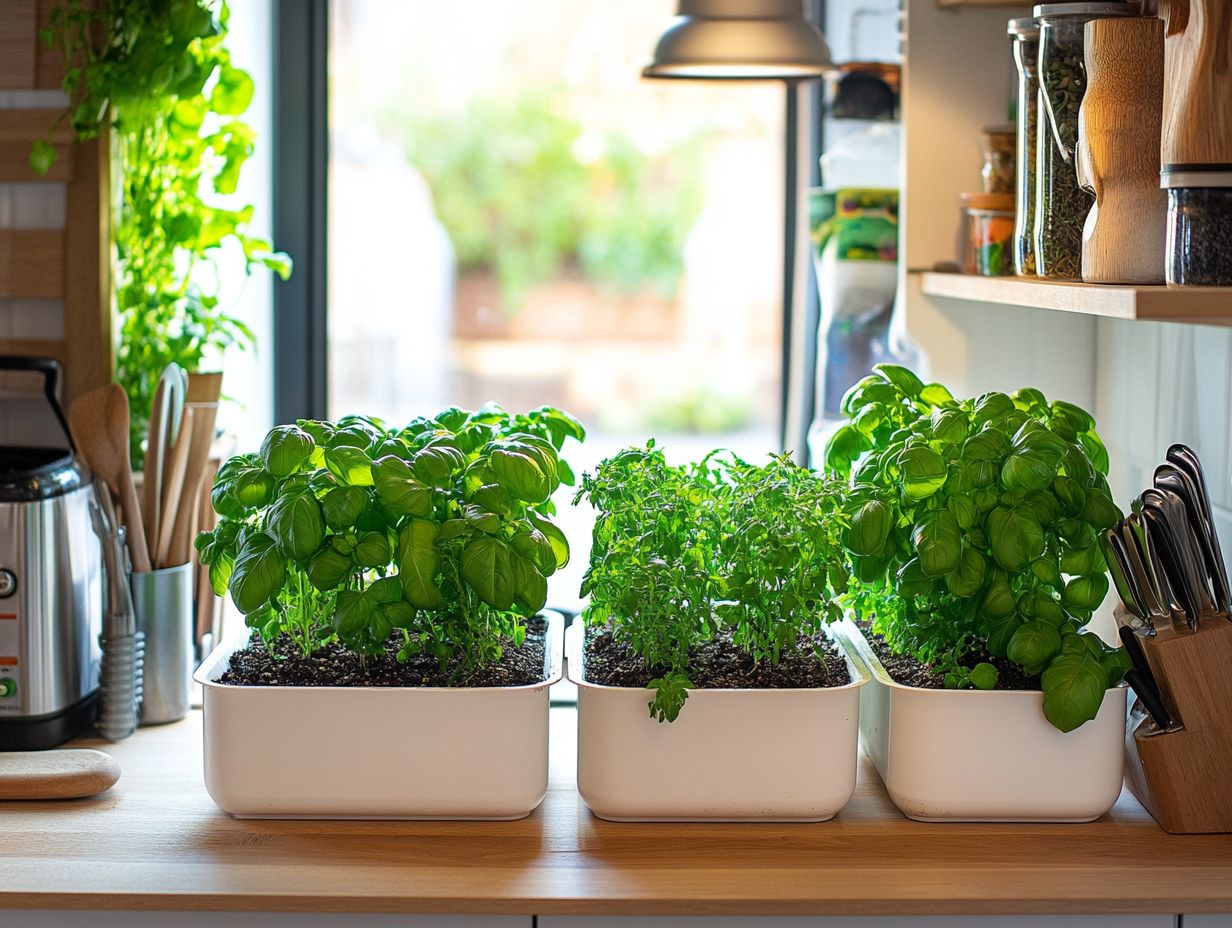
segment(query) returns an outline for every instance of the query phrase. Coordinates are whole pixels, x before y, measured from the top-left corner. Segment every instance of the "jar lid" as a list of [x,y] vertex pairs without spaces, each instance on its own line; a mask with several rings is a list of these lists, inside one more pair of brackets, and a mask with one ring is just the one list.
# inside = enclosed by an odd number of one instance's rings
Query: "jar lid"
[[1101,2],[1058,2],[1039,4],[1033,8],[1033,16],[1036,20],[1056,16],[1082,16],[1092,18],[1103,16],[1111,16],[1142,15],[1138,4],[1127,2],[1113,2],[1113,0],[1101,0]]
[[1033,38],[1039,36],[1039,26],[1032,17],[1021,17],[1008,20],[1007,26],[1007,35],[1014,37]]
[[1166,189],[1193,188],[1232,188],[1232,164],[1167,164],[1161,171],[1161,188]]
[[960,194],[964,207],[970,210],[982,210],[1011,212],[1015,211],[1015,196],[1010,193],[1002,194],[975,192]]

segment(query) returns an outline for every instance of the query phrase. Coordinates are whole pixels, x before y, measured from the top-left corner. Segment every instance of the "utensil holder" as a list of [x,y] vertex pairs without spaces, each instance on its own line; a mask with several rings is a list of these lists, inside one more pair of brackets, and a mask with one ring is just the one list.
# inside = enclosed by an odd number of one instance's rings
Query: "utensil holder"
[[1194,633],[1160,627],[1153,636],[1140,639],[1166,709],[1179,726],[1163,730],[1137,710],[1129,718],[1126,737],[1127,781],[1132,792],[1165,830],[1171,833],[1232,832],[1232,805],[1228,791],[1228,764],[1232,756],[1232,623],[1225,614],[1203,616]]
[[141,725],[168,723],[182,718],[189,712],[194,648],[192,603],[193,585],[193,566],[190,562],[179,566],[131,575],[132,598],[139,630],[145,634],[145,652]]

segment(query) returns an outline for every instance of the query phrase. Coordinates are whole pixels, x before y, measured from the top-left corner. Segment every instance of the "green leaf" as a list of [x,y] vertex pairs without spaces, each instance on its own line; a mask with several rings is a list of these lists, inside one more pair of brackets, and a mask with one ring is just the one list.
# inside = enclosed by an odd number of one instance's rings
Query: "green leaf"
[[499,611],[507,610],[513,606],[515,591],[515,582],[510,551],[504,542],[489,536],[481,536],[469,542],[461,554],[460,569],[462,578],[475,592],[484,603]]
[[311,557],[305,569],[305,573],[309,581],[317,591],[325,592],[339,588],[349,578],[352,568],[351,559],[330,546],[326,546]]
[[949,590],[953,595],[964,598],[974,596],[982,587],[985,574],[985,558],[976,550],[969,548],[964,551],[957,567],[950,573],[946,575],[946,583]]
[[427,518],[433,514],[433,497],[431,488],[416,478],[409,463],[394,455],[387,455],[376,461],[373,467],[373,474],[376,491],[382,503],[396,514]]
[[548,520],[533,513],[528,513],[527,518],[547,539],[553,551],[555,557],[557,570],[563,569],[568,563],[570,558],[570,549],[566,536],[557,526]]
[[528,615],[535,615],[545,606],[547,597],[547,584],[544,576],[531,561],[513,553],[510,557],[514,583],[514,603]]
[[1029,675],[1038,673],[1056,656],[1061,652],[1061,637],[1056,628],[1047,621],[1034,620],[1021,625],[1014,633],[1009,641],[1006,654],[1009,659],[1022,666]]
[[1093,488],[1086,491],[1083,507],[1079,518],[1098,531],[1103,531],[1117,524],[1122,518],[1122,513],[1112,500],[1110,494],[1103,489]]
[[436,546],[438,531],[436,524],[425,520],[412,519],[400,530],[397,557],[399,576],[405,599],[412,605],[421,609],[435,609],[440,601],[440,592],[436,579],[440,564],[440,554]]
[[998,657],[1007,657],[1009,644],[1014,635],[1023,623],[1015,613],[1011,613],[994,619],[987,619],[984,624],[986,644],[991,655]]
[[983,690],[993,690],[997,686],[999,675],[995,666],[986,662],[980,662],[973,667],[969,677],[969,681],[973,687]]
[[493,536],[501,531],[501,520],[496,514],[487,511],[476,505],[469,504],[463,507],[463,516],[465,521],[478,530]]
[[548,476],[541,467],[535,456],[527,451],[515,449],[506,450],[499,449],[492,452],[489,459],[492,471],[498,483],[513,497],[532,503],[539,503],[545,501],[551,493],[552,485]]
[[390,565],[392,554],[387,536],[381,532],[368,532],[359,537],[354,556],[360,566],[368,568],[384,568]]
[[924,574],[930,577],[941,577],[951,572],[958,566],[962,552],[961,533],[955,518],[948,510],[939,510],[926,514],[915,526],[911,537]]
[[429,446],[414,454],[411,464],[414,477],[423,483],[435,487],[446,488],[450,486],[454,474],[465,466],[466,458],[458,449],[447,446]]
[[1096,716],[1103,701],[1107,682],[1107,674],[1099,661],[1088,653],[1080,655],[1071,653],[1062,655],[1054,660],[1042,674],[1043,704],[1044,716],[1061,732],[1073,731]]
[[924,388],[922,381],[910,370],[902,366],[887,364],[878,364],[873,367],[874,372],[892,385],[904,395],[909,398],[914,398],[920,395]]
[[281,589],[286,579],[286,563],[271,537],[263,533],[253,533],[248,535],[236,559],[229,586],[232,599],[237,609],[245,615],[252,613],[266,605]]
[[1106,574],[1100,573],[1085,576],[1075,577],[1066,584],[1062,597],[1062,603],[1069,610],[1088,613],[1099,607],[1107,595],[1109,584]]
[[557,564],[556,555],[552,545],[545,534],[538,529],[532,527],[529,531],[516,533],[512,538],[510,543],[515,552],[534,563],[542,574],[549,576],[557,570]]
[[340,636],[345,639],[354,637],[364,630],[372,617],[374,605],[372,600],[359,591],[346,589],[338,592],[335,602],[335,610],[331,619]]
[[852,464],[863,452],[871,449],[872,445],[868,438],[852,425],[842,425],[831,437],[827,443],[824,456],[827,470],[845,478],[850,472]]
[[946,464],[941,455],[930,448],[921,446],[905,450],[899,457],[898,464],[901,475],[901,491],[906,501],[917,502],[933,495],[945,485],[948,473]]
[[354,526],[355,522],[369,506],[369,495],[363,488],[351,486],[337,486],[328,491],[321,500],[322,511],[327,525],[332,531],[343,531]]
[[1015,411],[1015,404],[1009,396],[998,392],[990,392],[982,395],[976,400],[973,411],[973,417],[976,424],[981,425],[1007,416]]
[[298,560],[308,558],[322,546],[325,535],[325,524],[320,503],[311,493],[303,492],[285,496],[277,500],[266,515],[266,530],[286,557]]
[[326,467],[343,484],[354,486],[374,486],[372,462],[365,449],[351,444],[332,442],[325,450],[324,459]]
[[907,598],[915,596],[926,596],[932,592],[934,585],[934,580],[925,574],[918,558],[912,558],[899,569],[895,579],[895,586],[900,596]]
[[480,508],[489,512],[504,516],[510,515],[513,510],[513,502],[508,492],[498,484],[487,484],[479,487],[471,496],[471,501]]
[[938,383],[931,383],[924,386],[919,394],[919,399],[928,404],[935,406],[939,406],[948,403],[953,402],[953,397],[950,391],[945,387]]
[[993,557],[1001,568],[1010,573],[1018,573],[1024,569],[1043,552],[1045,541],[1042,529],[1031,511],[1022,507],[1011,509],[999,506],[990,512],[987,521],[987,528]]
[[247,467],[235,475],[232,492],[236,500],[246,509],[261,508],[269,504],[273,497],[275,486],[274,477],[265,469],[258,467]]
[[888,506],[878,500],[870,500],[863,505],[852,520],[848,535],[848,546],[852,552],[858,555],[875,555],[881,553],[888,537],[892,521],[892,514]]
[[279,479],[284,478],[298,471],[308,460],[315,446],[313,439],[307,432],[295,425],[283,425],[275,428],[269,432],[260,449],[260,455],[266,470],[274,477]]

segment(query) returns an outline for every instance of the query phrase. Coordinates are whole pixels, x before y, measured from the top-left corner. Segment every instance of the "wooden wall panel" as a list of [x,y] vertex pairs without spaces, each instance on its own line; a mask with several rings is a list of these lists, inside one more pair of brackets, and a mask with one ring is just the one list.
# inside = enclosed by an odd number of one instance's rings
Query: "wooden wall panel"
[[[48,180],[47,181],[71,179],[74,154],[70,130],[65,119],[56,124],[62,112],[54,109],[12,109],[0,111],[0,182]],[[49,140],[58,154],[53,168],[44,176],[36,175],[30,165],[30,155],[33,143],[37,140]]]
[[66,270],[63,288],[65,320],[65,397],[69,402],[78,395],[113,379],[114,363],[110,269],[110,136],[105,133],[99,137],[77,145],[76,171],[67,188],[65,227],[63,235]]
[[[58,50],[46,47],[41,40],[37,41],[35,74],[33,86],[39,89],[60,89],[64,75],[64,68],[61,55]],[[39,30],[49,25],[51,10],[64,0],[37,0],[37,17]],[[88,1],[82,6],[93,6]]]
[[24,298],[57,298],[65,292],[65,233],[59,230],[0,230],[0,296]]
[[0,17],[0,89],[28,89],[35,86],[37,51],[38,5],[37,0],[5,0]]

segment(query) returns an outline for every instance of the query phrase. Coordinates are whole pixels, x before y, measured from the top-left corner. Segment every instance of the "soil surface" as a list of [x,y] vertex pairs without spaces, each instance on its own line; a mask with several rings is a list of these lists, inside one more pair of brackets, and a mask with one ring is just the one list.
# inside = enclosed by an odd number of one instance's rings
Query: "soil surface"
[[404,663],[396,659],[400,642],[392,636],[384,656],[362,656],[346,650],[335,642],[305,658],[294,644],[284,636],[276,639],[271,650],[258,640],[231,656],[229,669],[218,679],[220,683],[241,686],[409,687],[468,687],[517,686],[539,683],[545,679],[546,622],[540,618],[527,621],[527,634],[520,649],[507,640],[500,661],[468,676],[451,681],[449,669],[442,673],[436,658],[426,655],[413,656]]
[[[920,688],[945,689],[944,672],[935,670],[907,654],[895,654],[884,638],[872,632],[866,623],[860,623],[860,627],[873,650],[893,680],[903,685]],[[964,661],[968,667],[980,662],[991,663],[998,671],[997,690],[1039,690],[1041,685],[1039,676],[1027,676],[1020,666],[1007,659],[993,656],[983,649],[970,651]]]
[[[784,689],[844,686],[851,681],[847,666],[839,650],[824,636],[799,638],[799,651],[783,654],[778,664],[757,663],[740,647],[732,643],[729,632],[689,652],[689,676],[694,689],[730,689],[743,688]],[[593,626],[586,629],[584,679],[602,685],[628,687],[644,687],[663,673],[665,668],[648,667],[642,658],[602,627]],[[819,646],[822,653],[814,653]]]

